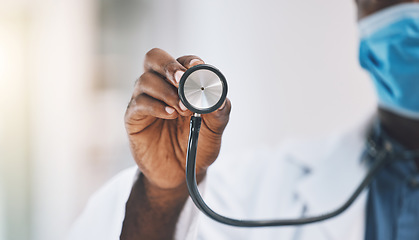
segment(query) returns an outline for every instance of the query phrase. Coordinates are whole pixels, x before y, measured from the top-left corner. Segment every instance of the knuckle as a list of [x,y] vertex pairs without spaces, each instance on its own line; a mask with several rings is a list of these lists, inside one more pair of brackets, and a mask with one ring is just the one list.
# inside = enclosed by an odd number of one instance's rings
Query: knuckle
[[141,111],[141,106],[139,102],[139,96],[138,96],[136,97],[131,98],[131,100],[125,113],[125,120],[131,119],[143,111]]
[[204,61],[199,57],[195,55],[187,55],[183,56],[179,58],[178,59],[179,62],[183,65],[188,67],[189,66],[195,62],[199,62],[204,63]]
[[141,106],[144,101],[143,95],[145,94],[137,94],[139,95],[135,96],[132,97],[130,102],[128,106],[128,109],[130,109],[130,111],[138,111]]
[[172,105],[178,105],[179,98],[177,92],[171,89],[168,89],[165,93],[165,102],[167,102],[171,104]]
[[147,84],[151,76],[151,73],[150,72],[146,72],[140,76],[138,80],[136,85],[138,86],[136,87],[142,88]]
[[143,93],[145,92],[148,87],[149,89],[151,85],[154,80],[155,76],[154,74],[150,72],[145,72],[147,73],[142,74],[138,80],[136,84],[134,94],[138,94]]
[[143,93],[141,93],[137,95],[134,99],[134,100],[136,107],[143,105],[141,104],[144,103],[146,99],[146,95]]
[[146,56],[146,59],[148,59],[157,53],[163,51],[159,48],[153,48],[147,52],[145,56]]
[[142,75],[136,79],[134,83],[134,88],[136,86],[140,79]]
[[146,95],[142,93],[135,97],[133,101],[134,103],[131,108],[132,108],[132,111],[138,114],[143,115],[147,115],[147,113],[149,110],[151,106],[151,104],[148,100],[147,96]]
[[192,54],[189,58],[187,63],[190,65],[194,65],[198,63],[204,63],[204,62],[200,57],[193,55]]
[[175,72],[176,71],[180,69],[180,68],[177,62],[175,61],[171,61],[169,62],[164,66],[164,70],[167,76],[170,77],[168,76],[172,77],[172,76]]
[[199,57],[195,55],[189,55],[188,57],[188,61],[189,59],[190,61],[194,59],[202,61],[203,60]]
[[134,99],[134,97],[132,96],[127,105],[126,110],[127,108],[126,113],[128,110],[129,109],[130,109],[133,103]]
[[145,55],[145,58],[143,66],[144,66],[144,69],[148,69],[152,67],[151,66],[153,61],[152,59],[156,56],[155,55],[159,54],[164,51],[163,50],[159,48],[152,48],[152,49],[148,51]]

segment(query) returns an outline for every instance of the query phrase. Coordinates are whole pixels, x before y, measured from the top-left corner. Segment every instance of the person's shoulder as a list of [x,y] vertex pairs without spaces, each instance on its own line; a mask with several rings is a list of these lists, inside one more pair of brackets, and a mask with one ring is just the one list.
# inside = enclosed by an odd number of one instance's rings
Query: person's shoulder
[[133,184],[137,178],[139,173],[138,167],[134,166],[123,170],[113,177],[91,196],[87,204],[82,213],[74,224],[69,235],[69,239],[118,239],[123,220],[125,216],[125,205],[131,191]]
[[334,154],[340,155],[349,152],[357,152],[362,151],[366,138],[374,120],[374,115],[370,116],[367,116],[346,126],[344,126],[331,132],[308,138],[294,138],[288,139],[285,143],[280,146],[280,152],[288,158],[309,167],[315,167],[327,160]]
[[109,180],[96,192],[91,197],[90,201],[101,201],[106,196],[110,196],[113,198],[120,197],[122,193],[129,194],[133,184],[137,178],[139,173],[139,170],[137,166],[133,166],[128,168],[121,171]]
[[219,172],[226,171],[231,171],[233,168],[235,172],[243,170],[247,171],[250,167],[254,172],[261,168],[265,174],[267,169],[287,166],[296,167],[301,169],[314,168],[330,158],[328,157],[335,152],[359,151],[364,144],[368,132],[374,118],[374,116],[366,116],[354,122],[350,125],[342,127],[333,131],[310,137],[292,137],[285,139],[279,143],[271,146],[259,145],[221,154],[219,158],[214,164],[213,168]]

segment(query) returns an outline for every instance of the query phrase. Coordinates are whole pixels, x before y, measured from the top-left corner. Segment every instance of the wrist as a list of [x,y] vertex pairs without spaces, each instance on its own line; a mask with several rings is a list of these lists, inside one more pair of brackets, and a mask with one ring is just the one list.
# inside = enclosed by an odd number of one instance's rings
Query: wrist
[[142,182],[143,187],[147,197],[150,200],[154,200],[163,201],[166,199],[171,199],[173,200],[180,199],[184,198],[188,196],[187,186],[183,183],[175,187],[169,188],[164,188],[160,187],[157,185],[152,183],[145,175],[141,174],[138,181]]
[[[140,174],[139,179],[137,180],[139,184],[144,190],[145,195],[150,203],[155,203],[159,205],[173,205],[180,202],[185,202],[189,195],[187,187],[186,180],[180,184],[175,187],[169,188],[162,188],[158,186],[149,180],[144,174]],[[204,179],[206,175],[206,171],[197,174],[197,179],[198,185]]]

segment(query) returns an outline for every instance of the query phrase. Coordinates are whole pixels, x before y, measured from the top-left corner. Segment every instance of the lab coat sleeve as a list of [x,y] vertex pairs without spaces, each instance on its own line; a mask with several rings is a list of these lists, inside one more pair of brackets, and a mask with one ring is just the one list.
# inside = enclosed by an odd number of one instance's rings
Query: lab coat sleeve
[[[109,240],[119,239],[125,215],[125,206],[131,192],[133,184],[141,173],[136,165],[121,172],[110,180],[101,188],[95,193],[91,197],[82,213],[74,223],[68,235],[68,240],[90,240],[94,239]],[[191,240],[196,239],[199,214],[192,201],[188,199],[181,213],[176,227],[175,236],[175,240]],[[199,186],[201,193],[207,181],[204,179]]]
[[[287,160],[287,154],[282,151],[278,154],[268,149],[262,149],[245,151],[222,156],[209,168],[207,176],[199,185],[199,189],[204,198],[213,209],[225,215],[245,219],[271,219],[281,217],[298,217],[301,213],[302,206],[300,201],[296,201],[292,190],[300,178],[304,177],[304,168]],[[112,179],[93,195],[82,214],[75,224],[71,233],[71,240],[98,239],[104,240],[119,239],[125,214],[125,206],[130,194],[133,184],[141,173],[136,166],[122,172]],[[256,230],[227,226],[213,221],[199,212],[189,197],[182,210],[177,223],[175,233],[175,240],[216,239],[290,239],[289,235],[293,235],[294,229],[275,228]]]
[[109,240],[119,239],[125,214],[125,205],[129,197],[133,184],[139,173],[138,168],[135,166],[124,170],[111,179],[103,186],[91,196],[82,213],[74,223],[69,233],[68,238],[70,240],[90,240],[94,239]]

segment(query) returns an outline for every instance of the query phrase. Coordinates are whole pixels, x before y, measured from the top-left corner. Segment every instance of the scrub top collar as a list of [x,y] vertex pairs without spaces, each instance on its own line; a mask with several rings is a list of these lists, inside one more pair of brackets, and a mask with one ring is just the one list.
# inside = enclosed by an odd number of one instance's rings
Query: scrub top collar
[[367,139],[366,149],[365,153],[367,156],[367,160],[371,161],[377,156],[379,152],[386,151],[389,157],[395,160],[401,160],[414,161],[415,159],[419,159],[419,149],[412,150],[408,149],[393,138],[389,136],[387,132],[384,130],[382,125],[378,118],[374,122],[369,135]]

